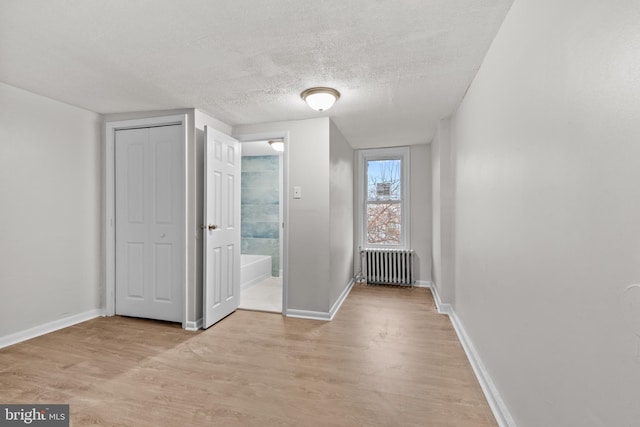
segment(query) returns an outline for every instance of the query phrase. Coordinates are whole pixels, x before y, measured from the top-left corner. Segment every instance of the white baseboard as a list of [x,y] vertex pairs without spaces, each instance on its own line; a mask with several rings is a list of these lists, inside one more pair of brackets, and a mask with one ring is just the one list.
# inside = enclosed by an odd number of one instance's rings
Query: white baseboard
[[334,317],[340,308],[342,304],[346,299],[353,287],[356,279],[352,278],[347,285],[330,310],[329,314],[331,315],[329,320],[333,320]]
[[425,281],[419,280],[412,286],[420,288],[431,288],[431,282],[429,281]]
[[286,312],[286,317],[299,318],[317,320],[330,321],[331,317],[330,313],[324,312],[309,311],[305,310],[288,309]]
[[53,321],[5,336],[0,337],[0,348],[3,348],[12,345],[46,334],[89,320],[105,315],[104,310],[102,309],[96,309],[77,314]]
[[203,325],[203,322],[202,317],[194,322],[192,321],[187,321],[184,327],[185,330],[190,331],[196,331],[202,329]]
[[353,277],[349,282],[328,313],[326,312],[309,311],[305,310],[288,309],[285,314],[286,317],[309,319],[316,320],[331,321],[334,317],[349,294],[355,283]]
[[500,427],[516,427],[515,421],[511,415],[497,388],[491,378],[479,355],[451,304],[442,304],[436,287],[432,285],[431,289],[439,313],[448,315],[451,321],[455,331],[476,376],[489,405]]
[[452,306],[449,304],[442,303],[439,295],[437,287],[432,285],[430,287],[438,313],[448,315],[452,312]]

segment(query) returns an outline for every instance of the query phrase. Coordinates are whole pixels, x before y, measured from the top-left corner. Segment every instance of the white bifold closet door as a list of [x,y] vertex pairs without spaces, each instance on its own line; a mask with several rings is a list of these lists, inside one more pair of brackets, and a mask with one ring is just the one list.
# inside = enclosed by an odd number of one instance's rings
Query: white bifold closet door
[[178,322],[183,319],[184,265],[184,168],[182,140],[182,125],[154,127],[122,130],[117,130],[115,139],[116,263],[116,314]]

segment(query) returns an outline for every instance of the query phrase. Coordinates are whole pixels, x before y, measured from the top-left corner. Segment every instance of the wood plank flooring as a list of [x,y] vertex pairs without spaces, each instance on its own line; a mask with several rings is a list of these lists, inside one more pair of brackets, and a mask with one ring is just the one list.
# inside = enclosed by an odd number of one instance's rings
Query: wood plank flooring
[[0,403],[70,403],[72,426],[251,426],[496,426],[495,421],[448,318],[437,313],[428,289],[356,286],[332,322],[285,318],[278,314],[238,311],[206,331],[188,333],[175,324],[123,317],[99,318],[0,350]]

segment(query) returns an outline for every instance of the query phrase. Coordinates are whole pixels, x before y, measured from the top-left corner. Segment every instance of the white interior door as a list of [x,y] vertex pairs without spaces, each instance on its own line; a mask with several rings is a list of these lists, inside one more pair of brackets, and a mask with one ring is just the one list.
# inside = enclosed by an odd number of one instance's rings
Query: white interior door
[[184,175],[182,157],[182,125],[117,130],[115,138],[115,185],[116,253],[116,314],[178,322],[182,320],[183,269],[182,254],[184,250],[184,220],[182,211],[184,207]]
[[205,162],[204,203],[204,263],[204,292],[203,324],[206,329],[237,309],[240,295],[240,203],[241,157],[239,141],[205,126],[204,150]]

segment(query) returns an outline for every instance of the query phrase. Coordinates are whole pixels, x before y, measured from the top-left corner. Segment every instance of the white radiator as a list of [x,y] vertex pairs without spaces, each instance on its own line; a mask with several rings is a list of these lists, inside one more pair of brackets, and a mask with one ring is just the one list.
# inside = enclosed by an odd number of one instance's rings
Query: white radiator
[[411,286],[415,284],[413,269],[414,259],[414,250],[385,249],[363,249],[361,252],[363,276],[367,283],[374,284],[382,284]]

